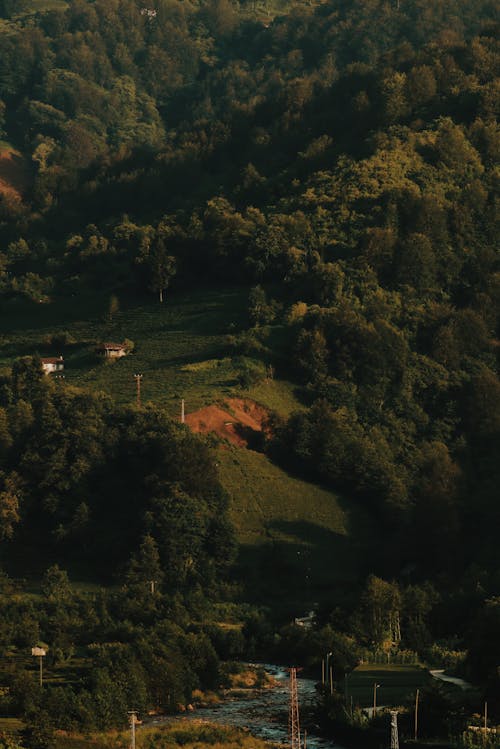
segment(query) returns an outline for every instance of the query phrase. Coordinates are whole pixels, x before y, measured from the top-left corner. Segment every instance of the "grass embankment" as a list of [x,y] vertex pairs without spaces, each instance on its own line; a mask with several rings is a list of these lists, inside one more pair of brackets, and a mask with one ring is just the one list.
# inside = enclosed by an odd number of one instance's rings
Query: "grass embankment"
[[[230,512],[241,546],[240,560],[243,574],[256,598],[272,601],[275,605],[282,601],[302,601],[303,606],[311,605],[325,597],[331,599],[333,585],[348,586],[359,577],[365,555],[363,551],[369,540],[370,532],[366,518],[358,511],[348,507],[335,493],[295,478],[269,461],[266,456],[256,452],[235,447],[219,450],[218,458],[221,481],[231,499]],[[296,616],[306,612],[295,611]]]
[[377,684],[377,706],[399,706],[415,695],[416,689],[423,687],[431,682],[432,678],[428,671],[425,667],[417,665],[379,664],[362,664],[349,674],[346,680],[345,686],[348,699],[352,696],[354,705],[362,707],[373,707],[374,695],[374,685]]
[[[269,744],[240,729],[219,726],[200,721],[180,722],[160,728],[152,728],[145,726],[138,727],[136,731],[136,745],[138,749],[171,749],[178,746],[184,749],[202,749],[207,746],[216,749],[265,749],[269,749]],[[78,735],[58,735],[55,744],[55,749],[129,749],[130,743],[130,732],[108,732],[100,734],[92,734],[88,736]]]

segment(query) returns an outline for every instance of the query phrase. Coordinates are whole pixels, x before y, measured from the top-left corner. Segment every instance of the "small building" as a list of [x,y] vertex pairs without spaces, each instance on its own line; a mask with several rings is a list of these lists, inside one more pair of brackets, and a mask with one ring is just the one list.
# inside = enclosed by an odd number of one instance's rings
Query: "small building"
[[128,351],[127,347],[125,343],[115,343],[107,342],[99,345],[96,349],[96,353],[104,358],[108,359],[119,358],[127,355]]
[[302,617],[294,617],[294,624],[305,629],[312,629],[314,624],[315,618],[315,611],[310,611],[306,616]]
[[64,370],[64,360],[62,355],[58,357],[49,357],[41,358],[42,369],[45,374],[49,374],[54,372],[58,372]]

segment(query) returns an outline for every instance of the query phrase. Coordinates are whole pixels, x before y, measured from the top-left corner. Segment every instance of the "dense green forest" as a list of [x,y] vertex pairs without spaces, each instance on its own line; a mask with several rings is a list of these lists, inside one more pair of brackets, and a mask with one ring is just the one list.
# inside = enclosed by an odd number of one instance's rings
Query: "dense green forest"
[[[220,676],[217,659],[252,653],[313,655],[331,647],[347,670],[356,663],[362,648],[379,648],[389,640],[425,655],[436,640],[468,652],[463,671],[486,691],[492,713],[500,714],[497,633],[500,622],[499,459],[500,443],[498,205],[500,60],[494,1],[377,0],[274,5],[216,0],[76,0],[48,5],[0,0],[0,313],[4,319],[25,310],[94,292],[113,299],[149,298],[165,306],[180,289],[239,285],[248,297],[246,322],[227,323],[226,355],[244,357],[241,387],[250,386],[264,371],[293,382],[302,407],[287,418],[273,415],[262,449],[278,465],[301,478],[340,492],[373,519],[375,546],[366,575],[349,594],[333,594],[319,614],[322,636],[306,645],[285,629],[278,647],[264,614],[244,612],[245,634],[237,644],[222,642],[216,626],[202,641],[205,650],[177,690],[187,696],[196,685],[213,686]],[[0,536],[12,568],[32,573],[34,556],[43,570],[61,566],[123,587],[101,606],[94,626],[87,623],[84,600],[73,593],[67,615],[81,630],[78,646],[101,640],[156,642],[162,616],[180,627],[171,638],[179,664],[188,655],[189,624],[212,602],[242,595],[234,569],[235,542],[210,448],[151,405],[141,409],[119,407],[108,397],[48,382],[36,359],[20,359],[2,378],[0,394]],[[132,587],[144,596],[153,575],[162,591],[146,605],[144,626],[130,598]],[[58,600],[49,594],[41,615],[19,603],[12,617],[49,617]],[[93,690],[79,695],[78,723]],[[13,623],[2,629],[2,643],[13,644]],[[4,160],[15,167],[15,180],[2,171]],[[129,635],[118,630],[120,618],[131,622]],[[158,687],[150,683],[144,694],[144,705]],[[153,673],[144,658],[136,667]]]

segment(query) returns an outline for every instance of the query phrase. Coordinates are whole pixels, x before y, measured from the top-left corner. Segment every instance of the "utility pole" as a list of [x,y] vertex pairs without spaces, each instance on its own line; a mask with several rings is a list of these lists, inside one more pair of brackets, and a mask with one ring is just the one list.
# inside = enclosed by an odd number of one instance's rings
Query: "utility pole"
[[183,398],[181,401],[181,423],[185,424],[185,402]]
[[140,408],[141,406],[141,381],[143,377],[143,374],[133,374],[134,378],[136,381],[136,395],[137,407]]
[[290,681],[289,685],[290,693],[289,718],[290,749],[301,749],[299,710],[298,699],[297,676],[297,668],[290,668]]
[[333,653],[331,651],[326,654],[326,658],[322,660],[322,685],[326,685],[328,678],[329,680],[329,675],[330,671],[329,668],[329,660]]
[[127,712],[130,717],[131,735],[131,742],[130,749],[136,749],[135,728],[137,721],[138,723],[137,716],[137,710],[132,710]]
[[484,727],[485,735],[487,732],[487,727],[488,717],[487,719],[488,711],[488,704],[486,701],[484,704]]
[[330,693],[332,696],[334,692],[333,673],[333,668],[330,664],[329,673],[329,679],[330,689]]
[[419,689],[416,690],[415,704],[415,708],[414,729],[414,737],[415,741],[417,741],[418,735],[418,718],[419,696]]
[[391,710],[391,749],[399,749],[399,744],[398,727],[397,720],[398,712],[394,710]]

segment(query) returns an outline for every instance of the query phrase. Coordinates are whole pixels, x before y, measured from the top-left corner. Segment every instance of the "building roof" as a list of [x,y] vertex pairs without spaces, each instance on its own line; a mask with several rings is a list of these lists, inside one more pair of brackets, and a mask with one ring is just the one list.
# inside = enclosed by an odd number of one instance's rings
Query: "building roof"
[[124,343],[118,343],[106,342],[98,345],[97,348],[102,349],[114,349],[118,350],[125,349],[126,347]]

